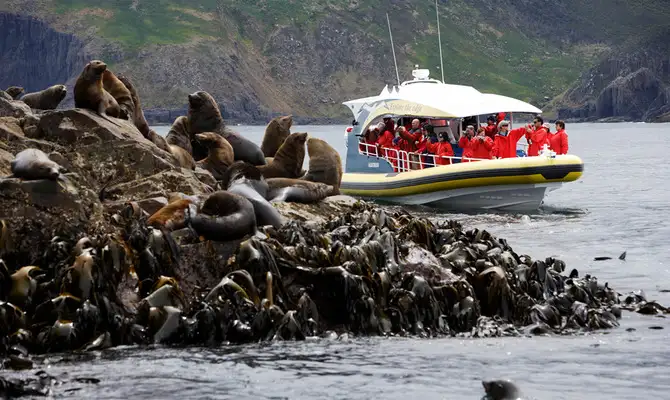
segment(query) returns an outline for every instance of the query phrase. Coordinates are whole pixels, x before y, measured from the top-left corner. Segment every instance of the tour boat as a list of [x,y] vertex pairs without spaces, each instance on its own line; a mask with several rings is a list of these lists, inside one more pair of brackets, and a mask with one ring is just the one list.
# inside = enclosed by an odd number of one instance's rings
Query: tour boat
[[379,123],[384,117],[411,119],[418,118],[428,120],[437,132],[451,131],[457,141],[465,122],[474,125],[485,121],[487,116],[504,112],[513,129],[515,114],[539,115],[542,111],[536,107],[520,100],[496,94],[483,93],[472,87],[445,83],[429,77],[429,70],[416,68],[412,73],[414,79],[390,88],[386,86],[379,95],[343,102],[354,115],[353,125],[347,128],[345,134],[346,155],[345,168],[340,189],[342,193],[365,199],[404,205],[428,205],[450,210],[493,210],[523,212],[537,210],[548,192],[555,190],[565,183],[575,181],[582,176],[584,162],[576,155],[557,155],[545,147],[539,156],[527,157],[523,148],[526,141],[523,137],[519,142],[516,158],[461,161],[461,150],[452,144],[455,152],[450,165],[437,165],[433,156],[392,149],[384,149],[364,143],[361,138],[371,125]]

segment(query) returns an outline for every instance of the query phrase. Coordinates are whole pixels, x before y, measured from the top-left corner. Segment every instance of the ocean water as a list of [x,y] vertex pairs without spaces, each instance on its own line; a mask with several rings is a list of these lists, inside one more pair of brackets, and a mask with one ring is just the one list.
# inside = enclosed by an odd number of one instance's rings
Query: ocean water
[[[512,379],[527,399],[670,399],[670,320],[624,312],[620,328],[573,337],[549,337],[486,339],[341,338],[209,348],[168,349],[156,346],[148,349],[118,348],[92,354],[49,356],[40,367],[67,383],[53,387],[56,398],[107,399],[135,398],[240,399],[479,399],[483,396],[482,379]],[[439,214],[419,208],[414,211],[431,217],[457,219],[467,227],[482,228],[507,239],[515,251],[537,257],[555,256],[564,260],[569,268],[594,275],[620,292],[643,289],[648,297],[670,306],[670,182],[669,156],[670,124],[621,123],[617,124],[569,124],[570,153],[579,155],[586,162],[583,178],[549,194],[542,209],[532,214]],[[333,144],[340,152],[344,152],[344,126],[294,126],[293,132],[306,131]],[[233,128],[259,144],[265,127],[239,126]],[[98,384],[77,382],[76,378],[99,378]],[[594,262],[595,256],[611,256],[613,260]],[[625,262],[616,259],[624,250],[628,252]],[[155,127],[165,135],[168,127]]]

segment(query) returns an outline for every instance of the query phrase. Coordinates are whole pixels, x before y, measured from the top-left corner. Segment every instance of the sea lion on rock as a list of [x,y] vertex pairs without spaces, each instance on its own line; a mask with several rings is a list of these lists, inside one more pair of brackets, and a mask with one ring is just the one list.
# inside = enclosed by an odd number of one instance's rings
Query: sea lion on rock
[[185,219],[186,211],[194,202],[190,199],[179,198],[179,199],[172,201],[150,216],[146,224],[157,228],[164,227],[169,230],[178,230],[185,227]]
[[125,85],[113,72],[108,69],[105,69],[102,74],[102,82],[104,90],[106,91],[115,99],[119,106],[120,110],[120,118],[125,119],[130,119],[134,120],[133,116],[135,107],[130,90]]
[[236,176],[227,186],[227,191],[231,193],[236,193],[248,199],[253,205],[256,218],[256,222],[258,226],[263,226],[270,225],[276,228],[282,227],[282,220],[280,214],[266,198],[269,188],[266,181],[261,177],[257,180],[253,180],[243,176]]
[[291,115],[287,116],[283,116],[275,118],[267,125],[262,142],[261,149],[265,157],[274,157],[276,153],[289,135],[293,120]]
[[24,88],[23,87],[15,86],[10,86],[4,91],[15,100],[24,92]]
[[35,180],[44,179],[57,180],[60,176],[60,174],[63,169],[60,165],[50,159],[45,153],[38,149],[30,148],[17,154],[15,158],[10,165],[12,173],[14,177],[29,180]]
[[339,190],[343,173],[341,158],[337,151],[325,141],[317,138],[309,138],[307,142],[307,148],[309,156],[309,167],[306,175],[302,179],[309,181],[324,183],[333,187],[332,195],[339,194]]
[[65,97],[67,93],[67,88],[63,85],[54,85],[44,90],[32,93],[25,94],[20,100],[25,103],[33,109],[44,110],[52,110],[57,108],[57,107]]
[[312,182],[298,179],[278,178],[272,178],[267,180],[269,189],[267,198],[274,202],[279,201],[289,202],[308,203],[318,202],[331,194],[334,190],[333,186],[318,182]]
[[147,139],[154,143],[158,147],[168,152],[171,152],[165,137],[161,136],[149,127],[149,125],[144,115],[138,93],[129,78],[121,74],[116,76],[130,92],[133,105],[134,105],[134,109],[132,113],[132,118],[135,125],[142,135]]
[[194,170],[196,166],[195,160],[193,158],[186,150],[179,146],[173,145],[168,145],[169,151],[178,161],[180,167],[187,169]]
[[254,208],[251,202],[242,196],[224,191],[219,191],[210,195],[204,202],[197,215],[193,216],[187,214],[187,225],[194,229],[197,234],[207,240],[220,241],[222,242],[242,239],[245,235],[253,234],[256,230],[256,221]]
[[276,153],[271,163],[258,167],[265,178],[298,178],[304,174],[302,168],[304,162],[305,152],[305,144],[308,134],[306,133],[294,133],[289,135]]
[[189,122],[188,118],[184,116],[179,116],[181,117],[176,118],[166,136],[166,141],[169,145],[173,145],[178,146],[182,148],[192,155],[196,158],[194,153],[191,141],[191,135],[189,131]]
[[[261,150],[256,144],[236,133],[226,129],[224,121],[222,117],[218,106],[212,96],[203,91],[198,91],[188,96],[189,104],[188,116],[189,130],[192,140],[195,134],[206,132],[213,132],[222,135],[230,144],[234,151],[235,161],[240,160],[246,161],[254,165],[265,165],[265,159]],[[206,157],[206,149],[195,141],[192,143],[193,149],[192,153],[195,159],[202,159]]]
[[195,136],[198,142],[207,147],[207,156],[203,159],[197,162],[197,165],[210,172],[215,179],[218,180],[222,179],[225,172],[234,161],[234,155],[233,148],[224,137],[212,132],[197,133]]
[[[118,103],[111,94],[104,89],[102,79],[103,74],[107,67],[105,63],[99,60],[93,60],[86,65],[76,81],[74,88],[74,95],[75,107],[87,109],[94,111],[105,118],[112,117],[119,118],[121,114],[121,109]],[[118,124],[108,119],[111,122]]]

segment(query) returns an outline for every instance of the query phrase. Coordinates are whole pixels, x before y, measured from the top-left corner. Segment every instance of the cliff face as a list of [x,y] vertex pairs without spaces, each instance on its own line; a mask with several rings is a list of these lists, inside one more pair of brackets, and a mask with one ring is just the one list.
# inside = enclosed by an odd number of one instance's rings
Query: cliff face
[[556,99],[554,104],[558,112],[558,118],[582,120],[597,120],[601,119],[654,121],[661,120],[663,115],[670,112],[670,28],[635,46],[624,47],[608,55],[597,65],[583,74],[577,82],[561,96]]
[[[341,101],[378,93],[384,85],[396,83],[385,13],[390,15],[401,80],[409,79],[414,63],[430,69],[433,77],[440,77],[434,6],[409,0],[384,0],[377,2],[358,0],[306,0],[302,1],[206,0],[195,3],[187,0],[141,1],[8,0],[0,4],[0,46],[0,85],[22,85],[30,91],[65,82],[70,88],[82,67],[89,59],[98,58],[108,63],[113,71],[128,75],[137,84],[150,122],[170,122],[185,111],[187,94],[204,89],[216,97],[225,118],[240,122],[266,122],[272,115],[293,113],[297,123],[332,119],[347,121],[351,117]],[[654,8],[658,0],[638,0],[634,8],[625,0],[597,0],[587,3],[576,0],[561,0],[549,3],[542,0],[457,0],[439,1],[446,82],[472,85],[483,91],[513,96],[543,106],[577,79],[582,72],[596,65],[603,51],[614,48],[618,39],[632,35],[630,26],[643,22],[655,26],[663,15]],[[591,115],[601,91],[617,77],[634,73],[638,68],[623,74],[618,71],[610,78],[603,76],[597,92],[586,100],[587,89],[574,87],[551,106],[569,113]],[[629,79],[625,91],[634,95],[656,85],[650,76]],[[602,114],[625,112],[620,106],[607,113],[608,99],[603,99]],[[651,66],[646,66],[662,83],[666,80]],[[624,95],[612,92],[609,96],[620,98]],[[72,106],[70,97],[62,105]]]

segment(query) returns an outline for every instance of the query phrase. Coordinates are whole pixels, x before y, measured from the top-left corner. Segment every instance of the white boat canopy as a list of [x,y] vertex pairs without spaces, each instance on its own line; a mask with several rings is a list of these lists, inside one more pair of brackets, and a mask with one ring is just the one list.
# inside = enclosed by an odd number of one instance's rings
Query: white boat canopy
[[528,103],[510,97],[494,94],[482,93],[470,86],[445,84],[438,80],[428,79],[428,70],[413,70],[414,80],[404,82],[398,87],[393,86],[390,90],[387,85],[379,95],[348,101],[343,103],[351,110],[355,118],[364,117],[366,122],[362,123],[363,128],[367,127],[371,121],[382,115],[408,116],[442,118],[462,118],[470,116],[490,114],[502,112],[542,114],[540,109]]

